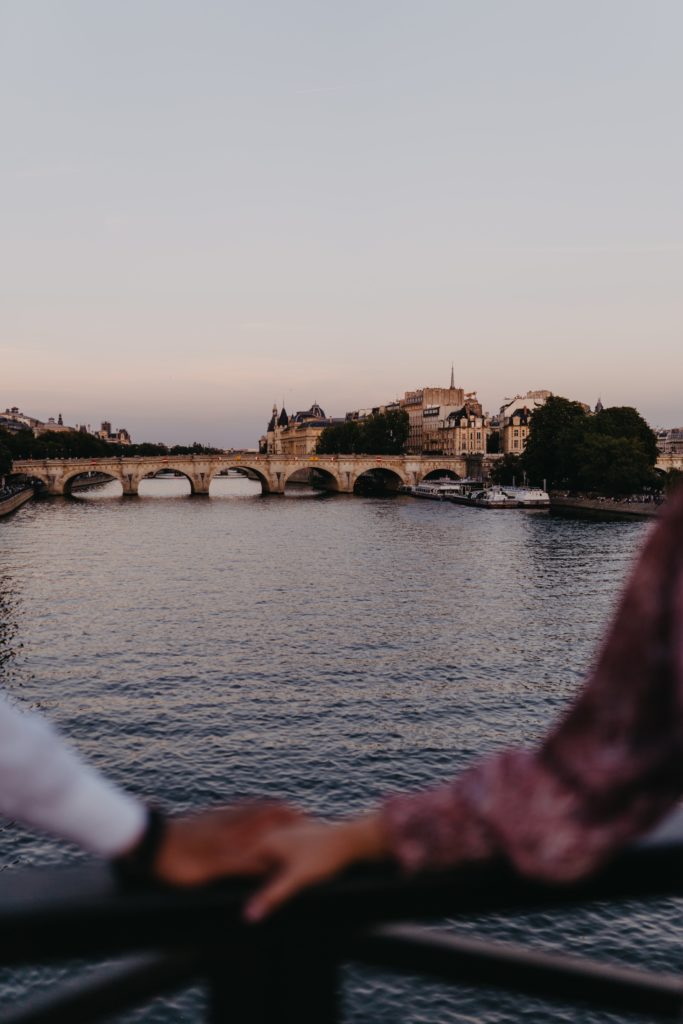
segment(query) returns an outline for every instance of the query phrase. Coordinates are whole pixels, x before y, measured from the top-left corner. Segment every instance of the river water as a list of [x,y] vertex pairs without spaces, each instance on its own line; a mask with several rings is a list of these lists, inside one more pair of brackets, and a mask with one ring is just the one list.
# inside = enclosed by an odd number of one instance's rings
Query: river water
[[[640,522],[592,522],[510,510],[494,512],[398,497],[321,496],[303,488],[284,496],[262,497],[255,482],[230,479],[213,484],[211,498],[187,498],[177,480],[146,482],[140,499],[118,498],[113,484],[73,498],[31,503],[0,524],[0,664],[4,689],[14,698],[52,718],[86,756],[123,785],[174,810],[263,793],[287,798],[316,813],[335,814],[365,808],[382,794],[442,780],[485,753],[539,738],[577,690],[648,526]],[[580,912],[459,920],[458,929],[665,969],[677,969],[680,961],[680,901],[665,900]],[[345,972],[345,1021],[394,1024],[541,1021],[604,1022],[622,1018],[353,968]],[[77,858],[80,852],[7,823],[0,832],[1,869]],[[156,1003],[126,1020],[195,1021],[202,998],[192,991]],[[1,972],[0,998],[50,984],[55,971]]]

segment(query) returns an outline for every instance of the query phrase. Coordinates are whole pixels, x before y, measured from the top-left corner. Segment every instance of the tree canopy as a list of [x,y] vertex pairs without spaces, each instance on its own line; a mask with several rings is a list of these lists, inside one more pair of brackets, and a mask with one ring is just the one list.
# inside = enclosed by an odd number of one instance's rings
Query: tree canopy
[[571,486],[570,482],[575,480],[577,469],[577,445],[587,418],[584,408],[578,403],[558,396],[551,396],[546,403],[534,412],[531,418],[528,441],[523,456],[523,466],[532,482],[540,484],[545,480],[548,487]]
[[12,455],[9,449],[0,441],[0,479],[11,472],[12,462]]
[[548,487],[594,492],[612,496],[634,493],[659,486],[654,470],[657,454],[656,436],[641,415],[633,407],[613,407],[604,409],[595,415],[588,415],[580,404],[554,395],[532,416],[527,446],[519,462],[533,483],[540,484],[545,480]]
[[0,445],[9,451],[11,459],[34,458],[90,458],[120,456],[148,456],[171,455],[220,454],[222,450],[205,446],[195,442],[190,446],[171,446],[146,442],[138,444],[125,445],[108,442],[91,434],[78,431],[47,431],[35,438],[30,428],[13,433],[0,429]]
[[408,435],[408,416],[405,410],[390,410],[384,413],[375,413],[363,420],[348,420],[342,423],[325,428],[318,439],[316,450],[318,454],[352,454],[399,455],[404,453]]
[[507,453],[499,460],[494,465],[491,472],[491,479],[493,483],[504,485],[522,484],[524,473],[521,456]]

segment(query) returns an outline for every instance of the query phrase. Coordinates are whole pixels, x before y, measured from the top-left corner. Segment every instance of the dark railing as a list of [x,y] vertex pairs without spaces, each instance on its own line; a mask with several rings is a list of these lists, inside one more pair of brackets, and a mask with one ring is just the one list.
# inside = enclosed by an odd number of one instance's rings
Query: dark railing
[[524,911],[605,901],[683,894],[683,813],[677,813],[652,835],[623,851],[608,867],[587,881],[565,886],[545,886],[522,878],[501,862],[406,879],[390,868],[353,872],[328,885],[305,893],[263,926],[246,926],[241,911],[249,886],[241,881],[185,891],[151,887],[123,889],[115,884],[105,866],[94,864],[4,872],[0,877],[0,965],[50,964],[75,958],[127,957],[113,965],[89,972],[86,979],[51,988],[49,996],[29,998],[23,1006],[1,1016],[4,1024],[94,1021],[119,1012],[159,995],[200,982],[208,988],[210,1021],[257,1024],[268,1021],[326,1024],[339,1019],[338,975],[341,964],[357,962],[453,982],[485,986],[606,1009],[645,1013],[648,1019],[679,1020],[683,1013],[683,976],[611,965],[572,955],[536,952],[521,946],[479,940],[425,927],[417,922],[457,919],[465,914]]

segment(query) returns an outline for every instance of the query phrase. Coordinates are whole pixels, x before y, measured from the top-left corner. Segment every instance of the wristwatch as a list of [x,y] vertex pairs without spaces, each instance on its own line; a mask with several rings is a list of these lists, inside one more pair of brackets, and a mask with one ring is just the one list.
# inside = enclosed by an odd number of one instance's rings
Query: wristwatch
[[130,850],[112,860],[111,864],[115,877],[121,881],[128,882],[148,882],[153,880],[156,857],[163,842],[166,830],[166,820],[161,812],[155,807],[148,807],[146,826],[136,845]]

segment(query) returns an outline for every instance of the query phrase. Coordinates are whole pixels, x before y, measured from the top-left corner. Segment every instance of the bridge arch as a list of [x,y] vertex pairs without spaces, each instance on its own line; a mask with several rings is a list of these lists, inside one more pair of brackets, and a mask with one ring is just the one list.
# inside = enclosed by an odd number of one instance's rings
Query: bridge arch
[[322,491],[339,492],[340,488],[340,482],[337,474],[330,470],[319,466],[301,466],[288,473],[284,482],[285,489],[289,483],[305,483],[314,488]]
[[52,482],[50,476],[47,472],[37,469],[32,469],[25,471],[20,469],[12,471],[8,476],[9,481],[21,481],[32,485],[37,484],[41,485],[44,489],[44,493],[49,491]]
[[269,494],[272,490],[271,482],[266,472],[261,468],[249,463],[244,463],[240,461],[222,463],[218,469],[212,473],[207,486],[209,487],[212,482],[223,477],[224,479],[230,471],[235,471],[251,479],[261,483],[262,494]]
[[352,487],[354,493],[398,493],[400,487],[407,482],[403,472],[396,467],[392,468],[381,466],[370,466],[354,475]]
[[[190,473],[175,467],[161,466],[146,472],[142,471],[131,485],[135,487],[135,493],[143,497],[164,497],[163,493],[152,494],[141,492],[140,487],[144,483],[167,481],[187,482],[189,486],[189,492],[188,496],[192,496],[198,491],[197,482]],[[173,494],[172,497],[182,497],[182,494]]]
[[456,471],[449,467],[442,468],[438,468],[430,469],[427,473],[420,477],[420,482],[423,481],[439,479],[447,479],[455,481],[461,479],[461,477]]
[[121,495],[126,489],[121,475],[110,469],[92,469],[83,468],[64,477],[62,483],[62,492],[65,497],[73,497],[75,489],[80,483],[83,487],[115,482],[121,486]]

